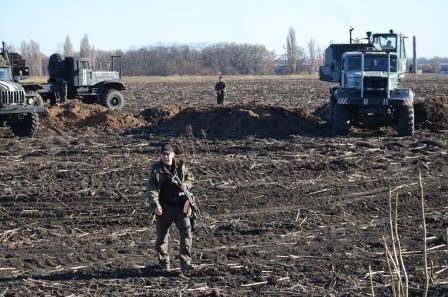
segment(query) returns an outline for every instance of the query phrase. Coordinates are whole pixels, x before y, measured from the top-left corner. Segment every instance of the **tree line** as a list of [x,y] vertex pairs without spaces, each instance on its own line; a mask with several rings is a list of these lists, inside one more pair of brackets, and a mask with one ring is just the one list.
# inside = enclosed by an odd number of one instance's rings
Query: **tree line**
[[[203,45],[199,46],[182,44],[158,45],[151,45],[136,49],[109,51],[97,49],[90,43],[87,33],[81,38],[79,50],[75,50],[69,34],[59,46],[59,53],[64,56],[79,56],[89,58],[95,69],[102,70],[111,70],[111,55],[121,55],[123,75],[131,76],[150,75],[158,75],[162,76],[177,75],[256,75],[277,73],[282,74],[297,73],[306,71],[311,73],[316,72],[323,59],[322,52],[312,39],[307,46],[307,50],[297,45],[294,32],[291,27],[288,35],[285,55],[278,56],[273,52],[266,49],[265,45],[253,44],[221,43]],[[48,57],[42,53],[38,42],[31,40],[29,42],[23,41],[18,49],[12,46],[11,50],[18,52],[27,60],[31,75],[47,75]]]
[[[197,46],[182,44],[160,45],[152,45],[136,49],[108,51],[97,49],[90,43],[87,33],[81,38],[79,50],[75,50],[69,34],[59,48],[59,53],[64,56],[79,56],[89,58],[95,69],[102,70],[111,70],[111,55],[121,55],[123,75],[130,76],[155,75],[165,76],[176,75],[250,75],[273,74],[318,73],[318,67],[324,63],[324,51],[312,38],[304,47],[298,44],[294,28],[290,27],[285,42],[285,52],[279,56],[268,50],[263,45],[253,44],[221,43]],[[42,53],[38,42],[31,40],[29,42],[23,41],[18,48],[12,46],[11,50],[18,52],[27,60],[31,75],[47,75],[48,57]],[[438,57],[431,59],[426,59],[427,63],[433,66],[431,70],[437,70],[444,60]]]

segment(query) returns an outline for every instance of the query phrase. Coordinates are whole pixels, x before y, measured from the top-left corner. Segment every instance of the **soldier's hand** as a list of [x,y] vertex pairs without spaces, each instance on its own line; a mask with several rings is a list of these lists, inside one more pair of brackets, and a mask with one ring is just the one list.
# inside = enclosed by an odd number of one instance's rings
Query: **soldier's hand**
[[158,207],[154,209],[154,213],[158,216],[162,215],[163,211],[161,207]]
[[188,188],[189,187],[185,184],[181,184],[180,186],[179,184],[179,189],[183,191],[187,190]]

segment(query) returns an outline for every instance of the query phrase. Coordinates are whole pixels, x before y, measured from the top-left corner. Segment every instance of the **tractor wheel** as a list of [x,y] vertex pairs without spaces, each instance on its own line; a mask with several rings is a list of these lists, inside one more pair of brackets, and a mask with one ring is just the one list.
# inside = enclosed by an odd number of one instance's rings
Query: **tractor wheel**
[[336,103],[332,100],[331,100],[329,108],[329,112],[327,122],[329,127],[332,128],[334,124],[334,111]]
[[338,104],[334,104],[333,113],[333,122],[332,126],[333,130],[333,136],[344,136],[348,134],[350,126],[350,120],[348,108],[346,106]]
[[412,136],[414,133],[414,111],[413,106],[403,106],[397,109],[397,131],[399,136]]
[[113,89],[109,89],[102,94],[100,99],[102,105],[112,110],[121,110],[124,106],[124,98],[120,91]]
[[26,137],[32,137],[37,130],[38,129],[39,117],[37,113],[26,113],[23,118],[15,118],[9,122],[12,131],[15,136]]

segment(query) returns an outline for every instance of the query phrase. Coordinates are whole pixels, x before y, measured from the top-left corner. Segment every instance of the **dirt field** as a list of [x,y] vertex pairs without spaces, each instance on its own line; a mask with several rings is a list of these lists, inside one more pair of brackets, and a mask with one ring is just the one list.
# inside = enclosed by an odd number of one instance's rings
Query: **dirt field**
[[[430,286],[430,296],[448,296],[448,273],[446,231],[448,227],[448,78],[426,77],[410,77],[406,82],[417,95],[415,137],[398,138],[392,128],[381,127],[369,130],[356,126],[347,138],[331,138],[325,120],[330,85],[314,79],[269,79],[227,80],[229,87],[228,106],[216,108],[213,90],[214,81],[190,81],[130,82],[125,95],[129,103],[124,112],[109,112],[97,106],[88,106],[75,102],[49,110],[35,139],[14,138],[6,128],[0,129],[0,186],[0,296],[371,296],[367,267],[371,265],[376,296],[389,296],[390,277],[385,265],[382,236],[387,237],[390,246],[387,201],[389,187],[399,196],[398,222],[411,296],[421,296],[424,283],[418,173],[421,168],[426,201],[429,259],[433,280]],[[159,144],[173,141],[181,158],[188,159],[196,181],[193,189],[213,234],[208,237],[202,229],[196,233],[193,244],[193,260],[197,267],[196,271],[181,275],[178,270],[165,274],[158,272],[154,246],[155,227],[150,221],[146,204],[145,185],[149,166],[158,159]],[[178,266],[177,230],[172,230],[171,251],[174,267]]]

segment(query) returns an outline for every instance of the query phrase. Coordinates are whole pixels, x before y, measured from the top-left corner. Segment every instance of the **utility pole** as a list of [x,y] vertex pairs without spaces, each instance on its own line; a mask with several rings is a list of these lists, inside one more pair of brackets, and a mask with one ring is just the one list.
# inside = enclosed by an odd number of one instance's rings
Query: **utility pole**
[[416,36],[413,36],[413,73],[416,74],[417,74],[417,60],[416,43]]

